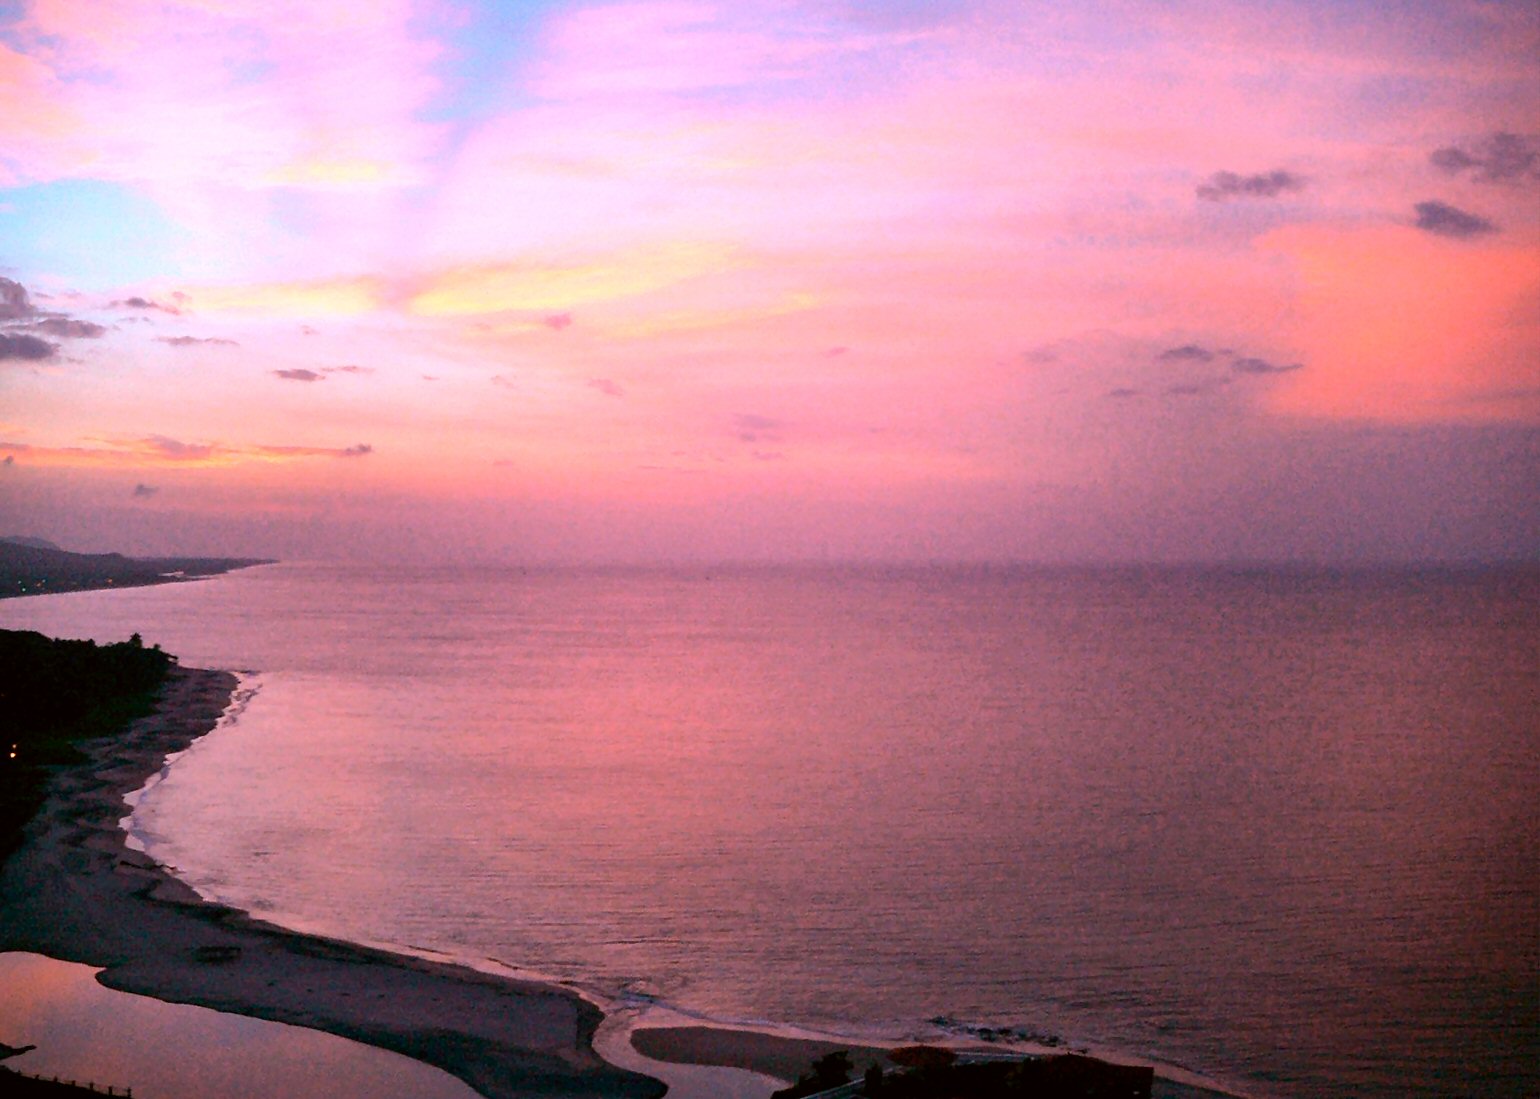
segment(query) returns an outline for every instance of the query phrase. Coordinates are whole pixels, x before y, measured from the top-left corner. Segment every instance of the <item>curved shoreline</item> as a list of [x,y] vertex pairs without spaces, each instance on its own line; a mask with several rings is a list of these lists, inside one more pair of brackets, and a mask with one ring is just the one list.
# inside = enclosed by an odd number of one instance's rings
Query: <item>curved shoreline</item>
[[86,759],[54,774],[43,806],[27,827],[22,845],[0,868],[0,950],[27,951],[101,967],[100,982],[115,989],[318,1029],[410,1056],[448,1071],[492,1099],[530,1099],[553,1096],[653,1099],[665,1091],[660,1081],[603,1062],[591,1045],[603,1013],[576,994],[556,987],[492,975],[341,941],[294,932],[204,900],[126,842],[124,796],[142,787],[164,761],[216,727],[238,681],[228,672],[174,668],[160,694],[155,711],[112,736],[78,745]]

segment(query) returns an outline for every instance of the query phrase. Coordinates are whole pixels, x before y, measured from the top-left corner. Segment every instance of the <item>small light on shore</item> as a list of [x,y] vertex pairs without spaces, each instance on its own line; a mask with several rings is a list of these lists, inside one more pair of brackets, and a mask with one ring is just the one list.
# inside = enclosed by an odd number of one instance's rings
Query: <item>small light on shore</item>
[[15,759],[17,756],[18,745],[12,743],[9,754],[9,758]]

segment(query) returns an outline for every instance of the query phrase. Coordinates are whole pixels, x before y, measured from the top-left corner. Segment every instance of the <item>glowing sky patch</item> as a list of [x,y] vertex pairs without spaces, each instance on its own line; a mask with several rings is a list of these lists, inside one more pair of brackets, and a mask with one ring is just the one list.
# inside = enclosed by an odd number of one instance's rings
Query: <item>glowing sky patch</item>
[[[0,8],[0,279],[0,416],[12,461],[0,468],[4,526],[86,548],[179,551],[156,517],[224,552],[392,555],[394,515],[433,516],[447,555],[464,558],[949,556],[1060,559],[1514,557],[1540,552],[1540,513],[1517,485],[1540,482],[1540,19],[1531,6],[1450,2],[1378,8],[1313,0],[1119,5],[713,3],[699,0],[563,3],[39,0]],[[195,458],[144,444],[157,438],[210,448]],[[367,462],[320,462],[366,440]]]

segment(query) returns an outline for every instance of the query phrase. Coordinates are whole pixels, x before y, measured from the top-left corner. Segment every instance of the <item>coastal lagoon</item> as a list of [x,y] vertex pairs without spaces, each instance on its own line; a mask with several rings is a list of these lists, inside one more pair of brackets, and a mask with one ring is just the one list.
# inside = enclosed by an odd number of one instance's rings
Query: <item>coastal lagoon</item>
[[1087,1046],[1259,1096],[1522,1095],[1540,1090],[1540,817],[1539,578],[1533,571],[1089,570],[988,568],[399,569],[282,564],[190,584],[5,601],[0,626],[116,641],[136,631],[193,665],[242,671],[241,699],[221,729],[176,760],[138,803],[132,825],[145,848],[205,895],[293,926],[570,982],[629,1016],[792,1027],[868,1040],[975,1036]]

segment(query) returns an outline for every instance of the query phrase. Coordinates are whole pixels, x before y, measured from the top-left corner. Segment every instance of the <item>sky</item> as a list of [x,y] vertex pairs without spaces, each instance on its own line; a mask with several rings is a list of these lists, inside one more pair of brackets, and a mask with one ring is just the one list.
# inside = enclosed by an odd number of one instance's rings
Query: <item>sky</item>
[[71,549],[427,562],[902,560],[1383,562],[1540,559],[1540,8],[1526,2],[1301,0],[794,2],[474,3],[455,0],[0,0],[0,533],[45,537]]

